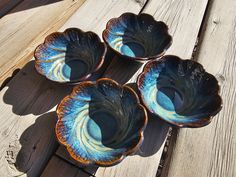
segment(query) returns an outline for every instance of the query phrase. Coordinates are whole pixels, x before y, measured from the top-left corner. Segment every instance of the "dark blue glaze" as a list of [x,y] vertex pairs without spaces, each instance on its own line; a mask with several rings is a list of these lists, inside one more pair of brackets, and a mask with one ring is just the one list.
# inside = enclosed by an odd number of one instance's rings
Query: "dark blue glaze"
[[50,34],[45,40],[45,42],[37,47],[35,51],[35,66],[38,72],[46,77],[51,80],[62,83],[69,82],[76,82],[84,80],[90,76],[94,72],[101,67],[105,56],[106,48],[99,38],[95,33],[91,32],[84,32],[78,29],[74,28],[71,28],[62,33],[57,32]]
[[62,101],[58,107],[57,112],[59,119],[56,128],[56,133],[59,140],[62,144],[66,145],[69,152],[73,158],[84,164],[95,164],[103,166],[108,166],[113,165],[121,161],[126,156],[136,151],[141,144],[143,135],[142,134],[147,122],[147,118],[145,110],[139,103],[138,99],[134,92],[128,87],[122,87],[113,81],[108,79],[101,79],[96,82],[98,83],[87,82],[83,82],[74,88],[72,94],[62,100]]
[[156,21],[153,17],[147,14],[143,14],[137,15],[130,13],[124,13],[118,18],[111,19],[107,24],[106,28],[103,33],[103,39],[110,47],[121,55],[134,59],[141,60],[145,60],[150,59],[157,58],[163,55],[166,49],[170,46],[172,42],[172,38],[168,33],[168,28],[165,23]]
[[200,64],[191,60],[182,60],[175,56],[164,56],[161,60],[150,62],[146,64],[143,71],[139,77],[138,82],[139,89],[141,93],[143,101],[147,108],[152,112],[168,122],[181,127],[199,127],[208,124],[211,120],[212,116],[216,114],[220,111],[222,102],[221,98],[219,95],[219,86],[216,78],[212,75],[206,72]]

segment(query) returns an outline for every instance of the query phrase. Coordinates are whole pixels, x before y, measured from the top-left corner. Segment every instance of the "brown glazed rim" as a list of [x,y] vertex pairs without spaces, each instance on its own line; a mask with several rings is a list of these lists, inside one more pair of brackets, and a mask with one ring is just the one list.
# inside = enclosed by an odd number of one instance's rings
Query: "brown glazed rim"
[[[91,31],[84,32],[84,31],[78,28],[67,28],[65,31],[61,32],[54,32],[46,36],[43,43],[39,44],[35,49],[34,52],[35,64],[35,68],[39,74],[45,77],[51,81],[58,83],[65,84],[77,84],[77,83],[85,80],[89,78],[92,74],[100,69],[104,62],[106,53],[107,53],[107,46],[101,40],[99,36],[95,33]],[[41,46],[45,45],[49,41],[48,38],[55,35],[63,35],[68,31],[76,31],[80,33],[86,34],[90,34],[94,35],[98,38],[100,43],[104,46],[104,50],[102,55],[100,59],[100,61],[97,65],[94,70],[92,70],[86,75],[82,77],[75,81],[67,81],[57,82],[59,81],[52,80],[49,78],[44,74],[39,66],[40,59],[38,58],[37,57],[37,49]]]
[[[108,46],[117,54],[128,59],[132,60],[145,61],[152,60],[157,58],[161,58],[165,53],[168,48],[172,45],[173,39],[171,35],[169,34],[168,29],[169,29],[167,25],[162,21],[156,21],[153,16],[150,15],[145,13],[137,14],[139,15],[129,12],[127,12],[120,15],[120,16],[116,18],[112,18],[107,22],[105,30],[102,32],[102,36],[103,40],[106,44]],[[150,17],[153,21],[157,23],[161,23],[165,26],[166,30],[165,31],[166,35],[170,38],[170,40],[168,44],[161,53],[153,56],[147,57],[132,57],[125,55],[122,54],[110,46],[106,39],[107,33],[109,33],[109,28],[112,24],[114,20],[116,20],[120,18],[125,15],[134,15],[138,17],[143,16],[141,15],[146,15]]]
[[[76,86],[73,89],[72,93],[64,98],[58,105],[56,111],[58,118],[55,129],[57,140],[58,138],[59,143],[65,146],[71,157],[75,160],[79,162],[83,165],[94,165],[107,167],[108,166],[112,166],[117,164],[122,161],[125,157],[137,151],[141,145],[144,139],[144,137],[143,133],[146,127],[148,120],[147,112],[146,111],[145,107],[141,104],[138,96],[134,90],[128,86],[124,85],[124,86],[119,85],[117,82],[111,79],[107,78],[100,78],[102,79],[98,79],[96,82],[88,81],[84,81],[80,83]],[[135,97],[137,102],[137,106],[143,110],[144,116],[144,123],[143,125],[138,132],[140,136],[140,138],[137,144],[128,148],[126,152],[116,158],[112,161],[95,161],[87,160],[79,156],[75,156],[75,155],[66,142],[62,140],[62,139],[57,132],[59,122],[60,122],[62,118],[60,115],[61,111],[62,113],[62,108],[66,105],[65,103],[70,99],[71,99],[76,92],[82,90],[80,89],[89,86],[96,85],[101,82],[103,82],[104,81],[108,81],[115,85],[116,86],[122,89],[126,89]]]
[[[219,83],[215,77],[215,76],[205,71],[204,67],[199,63],[195,61],[187,59],[181,59],[180,57],[173,55],[165,55],[160,59],[147,62],[144,67],[142,72],[138,75],[137,79],[136,83],[137,81],[138,91],[139,89],[141,99],[143,104],[147,110],[161,118],[163,120],[171,124],[180,128],[185,128],[183,127],[190,128],[198,128],[203,127],[209,124],[212,120],[215,115],[222,109],[223,103],[222,99],[220,95],[220,87]],[[218,84],[217,85],[217,95],[219,96],[221,105],[219,107],[215,112],[213,112],[211,116],[203,118],[195,122],[191,123],[178,123],[171,121],[167,120],[164,118],[158,115],[149,109],[149,108],[146,104],[140,88],[142,84],[142,77],[146,74],[153,63],[159,63],[164,61],[168,58],[171,58],[169,57],[183,61],[188,61],[188,60],[198,64],[204,69],[204,72],[214,77],[216,80]]]

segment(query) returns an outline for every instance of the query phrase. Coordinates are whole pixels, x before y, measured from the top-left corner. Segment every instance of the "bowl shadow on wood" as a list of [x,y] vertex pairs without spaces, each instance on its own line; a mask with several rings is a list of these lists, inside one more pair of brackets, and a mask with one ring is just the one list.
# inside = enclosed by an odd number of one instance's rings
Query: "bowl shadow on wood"
[[12,105],[12,112],[18,115],[26,115],[31,114],[36,115],[40,115],[48,111],[57,105],[61,99],[71,92],[73,86],[64,85],[49,81],[44,77],[37,73],[34,67],[34,61],[31,61],[26,64],[12,80],[6,84],[7,89],[3,97],[3,101],[7,104]]
[[7,87],[7,85],[11,80],[12,78],[13,80],[14,76],[21,70],[18,68],[16,69],[12,72],[12,75],[5,79],[2,83],[0,87],[0,92],[6,85]]
[[[16,168],[20,174],[25,173],[29,176],[39,176],[58,147],[59,145],[56,139],[55,132],[55,126],[57,119],[56,111],[52,112],[46,113],[36,118],[35,123],[28,127],[22,134],[19,140],[13,145],[8,147],[6,159],[11,168]],[[13,154],[13,157],[9,155],[9,154]]]
[[[62,85],[48,80],[44,77],[37,73],[34,67],[34,61],[30,61],[19,71],[18,69],[13,75],[14,77],[9,78],[4,84],[2,88],[6,90],[3,99],[6,104],[12,105],[12,110],[15,114],[24,116],[30,114],[38,115],[34,123],[23,132],[19,140],[10,143],[5,156],[7,163],[20,174],[25,173],[29,176],[39,176],[46,165],[50,158],[55,152],[59,145],[59,144],[55,136],[55,125],[57,120],[57,116],[55,112],[44,113],[55,106],[56,106],[63,97],[71,92],[73,86],[66,84]],[[106,55],[105,63],[100,70],[92,75],[90,79],[95,80],[100,77],[113,58],[114,54],[110,51]],[[97,169],[95,166],[88,170],[92,173]],[[26,104],[23,102],[31,96],[31,101]],[[30,92],[36,91],[36,96],[32,97]],[[48,92],[47,94],[40,99],[40,93],[44,94]],[[41,104],[45,102],[45,106]]]
[[[34,8],[41,7],[39,6],[44,6],[59,2],[59,1],[63,1],[61,0],[52,0],[46,1],[32,0],[26,3],[20,4],[24,1],[22,0],[18,0],[15,2],[11,2],[10,0],[10,2],[5,4],[6,8],[5,10],[4,8],[2,12],[0,12],[0,17],[1,19],[4,15],[9,14],[18,13],[16,12],[24,11]],[[3,3],[4,5],[4,2]]]
[[[143,143],[140,148],[134,155],[139,155],[143,157],[146,157],[151,156],[158,152],[159,150],[162,146],[165,141],[167,133],[168,133],[170,126],[170,125],[161,119],[157,116],[153,114],[147,110],[148,116],[148,123],[146,128],[144,132],[144,139]],[[128,83],[130,84],[125,84],[130,87],[136,92],[139,97],[141,104],[140,92],[139,94],[138,88],[136,83]]]
[[134,61],[128,60],[125,58],[118,55],[115,55],[111,63],[106,70],[103,76],[104,77],[110,78],[115,80],[116,81],[120,84],[124,84],[128,82],[139,69],[142,65],[143,63],[138,61]]
[[146,157],[151,156],[158,152],[159,150],[162,146],[165,140],[170,127],[171,126],[156,116],[150,113],[148,113],[148,116],[149,118],[147,126],[144,132],[144,140],[142,145],[135,155],[139,155],[143,157]]
[[[3,97],[3,101],[7,104],[12,105],[12,112],[18,115],[26,115],[31,114],[36,115],[40,115],[48,111],[54,107],[67,95],[72,91],[73,85],[65,84],[61,84],[54,82],[47,79],[42,75],[38,74],[34,66],[34,61],[30,61],[20,70],[14,71],[12,75],[13,77],[7,78],[1,87],[3,89],[7,88]],[[99,78],[103,73],[112,60],[114,53],[110,50],[108,50],[105,59],[104,63],[100,69],[96,72],[92,74],[88,80],[95,80]]]

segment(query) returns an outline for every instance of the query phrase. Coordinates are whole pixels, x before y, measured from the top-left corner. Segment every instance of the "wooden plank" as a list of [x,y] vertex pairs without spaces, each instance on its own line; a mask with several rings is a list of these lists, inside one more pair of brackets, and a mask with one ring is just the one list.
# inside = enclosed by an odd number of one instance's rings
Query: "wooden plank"
[[1,18],[8,12],[16,6],[21,2],[24,0],[13,0],[15,1],[9,0],[1,0],[0,5],[0,18]]
[[[172,53],[184,58],[191,58],[196,40],[201,24],[206,7],[208,1],[196,0],[180,0],[182,1],[165,0],[154,1],[149,1],[143,11],[152,15],[156,18],[154,19],[165,21],[168,25],[170,29],[170,32],[173,36],[173,44],[168,52],[168,53]],[[113,167],[107,168],[99,168],[95,174],[95,176],[100,177],[114,176],[119,177],[126,177],[130,176],[141,177],[155,177],[157,171],[163,148],[167,132],[168,125],[154,117],[150,117],[148,125],[151,127],[145,131],[146,135],[144,139],[144,145],[142,151],[144,151],[147,155],[137,154],[126,159],[121,163]],[[112,78],[123,84],[124,83],[134,83],[140,70],[141,64],[135,63],[128,63],[117,58],[111,63],[104,76]],[[149,149],[151,149],[157,146],[158,143],[160,147],[151,153]]]
[[120,0],[114,1],[110,0],[108,1],[100,0],[96,0],[99,1],[95,3],[94,1],[88,0],[83,5],[77,13],[73,14],[72,18],[70,18],[60,30],[60,31],[64,31],[68,26],[71,26],[81,28],[86,31],[87,31],[91,30],[95,32],[100,36],[102,35],[102,32],[105,28],[106,24],[110,18],[119,16],[123,13],[128,11],[131,12],[135,13],[139,13],[139,12],[145,4],[146,0],[126,0],[122,1]]
[[[16,77],[21,83],[20,87],[18,83],[9,83],[8,87],[4,88],[0,94],[1,100],[1,107],[0,109],[2,113],[0,117],[0,129],[1,133],[0,138],[1,142],[0,147],[0,176],[15,176],[25,174],[28,176],[38,176],[46,165],[50,157],[55,151],[58,146],[55,136],[54,129],[56,121],[56,115],[54,111],[46,112],[52,108],[66,95],[70,92],[72,87],[56,85],[48,81],[36,73],[32,61],[24,67],[24,71],[20,73]],[[35,87],[40,87],[40,89],[31,89]]]
[[206,70],[215,75],[219,79],[221,86],[221,93],[223,100],[223,109],[218,115],[214,117],[212,123],[208,126],[198,129],[181,129],[179,132],[176,144],[174,148],[170,164],[168,177],[175,177],[185,176],[198,177],[231,177],[236,176],[236,112],[236,81],[235,77],[236,73],[236,15],[235,11],[236,5],[236,1],[226,1],[216,0],[211,2],[204,27],[203,33],[201,35],[200,48],[195,59],[202,63]]
[[90,175],[82,171],[74,166],[71,165],[62,160],[56,156],[53,156],[49,162],[47,166],[43,172],[41,176],[42,177],[89,177]]
[[[48,138],[53,136],[54,124],[51,124],[51,127],[45,128],[40,124],[41,120],[46,122],[51,120],[49,115],[54,114],[55,107],[63,97],[71,91],[72,86],[56,84],[47,80],[35,72],[33,60],[31,61],[6,85],[0,93],[0,112],[3,112],[0,116],[0,176],[15,176],[23,174],[29,176],[39,176],[42,170],[55,149],[58,145],[55,138]],[[82,6],[76,13],[81,14],[71,17],[70,23],[65,25],[63,28],[74,27],[79,27],[85,30],[92,30],[101,25],[104,27],[106,23],[106,19],[113,17],[113,12],[115,16],[117,16],[126,11],[138,13],[142,7],[139,2],[127,0],[123,0],[115,1],[111,0],[107,1],[99,0],[98,1],[88,0]],[[32,59],[32,50],[29,50],[27,55]],[[88,22],[92,26],[84,28]],[[84,13],[80,13],[81,8]],[[77,19],[85,19],[81,21]],[[36,148],[33,144],[37,144]],[[42,135],[38,132],[43,132]],[[19,157],[26,157],[24,158],[17,158]]]
[[81,165],[71,157],[66,149],[66,147],[64,146],[59,146],[59,147],[56,152],[56,155],[68,161],[68,162],[78,166]]
[[23,67],[32,57],[32,53],[38,44],[43,41],[44,37],[54,31],[59,29],[65,22],[81,5],[85,0],[77,0],[73,1],[69,0],[62,1],[44,0],[39,1],[37,0],[25,0],[16,7],[9,12],[4,17],[0,19],[0,59],[0,86],[6,78],[10,76],[15,69]]
[[63,146],[59,146],[59,147],[56,152],[56,155],[61,158],[63,159],[69,163],[75,165],[75,166],[83,168],[83,170],[90,174],[93,174],[91,175],[95,174],[98,168],[99,167],[93,166],[84,167],[83,165],[76,161],[71,157],[66,149],[67,148]]
[[171,130],[169,135],[168,135],[167,139],[163,152],[161,159],[161,160],[158,170],[158,174],[155,176],[160,177],[167,177],[170,163],[169,164],[171,157],[171,155],[177,139],[177,134],[179,129],[176,127],[172,127],[172,130]]

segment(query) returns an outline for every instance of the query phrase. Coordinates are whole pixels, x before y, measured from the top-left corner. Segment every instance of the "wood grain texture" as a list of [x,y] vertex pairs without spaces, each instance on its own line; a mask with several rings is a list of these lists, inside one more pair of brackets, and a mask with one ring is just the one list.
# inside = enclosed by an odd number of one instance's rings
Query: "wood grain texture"
[[162,155],[160,165],[158,170],[159,174],[157,174],[157,177],[167,177],[170,163],[169,163],[170,161],[173,150],[173,149],[175,146],[176,141],[177,139],[177,135],[179,128],[177,127],[172,127],[172,130],[171,130],[169,135],[168,135],[166,143],[164,148],[167,148],[165,149],[164,149]]
[[[34,66],[34,62],[30,60],[22,69],[3,89],[0,93],[0,112],[3,112],[0,116],[0,176],[13,176],[24,175],[30,177],[40,176],[39,175],[58,146],[57,142],[54,136],[55,118],[55,107],[63,97],[71,92],[72,86],[56,84],[47,80],[35,72]],[[138,14],[143,5],[135,1],[125,0],[114,1],[112,0],[107,1],[99,0],[98,1],[88,0],[82,5],[81,9],[78,9],[75,15],[70,18],[70,23],[64,25],[62,30],[71,27],[79,27],[83,30],[92,30],[96,32],[97,25],[105,26],[106,23],[106,19],[113,17],[113,12],[116,17],[127,10]],[[32,47],[28,47],[25,57],[32,59]],[[96,8],[100,12],[96,13]],[[82,8],[83,13],[79,12]],[[21,39],[24,40],[24,34]],[[93,7],[93,11],[91,11],[91,7]],[[23,60],[27,59],[23,57]]]
[[16,6],[21,2],[24,0],[1,0],[0,5],[0,18],[1,18],[8,12]]
[[58,148],[55,155],[58,157],[60,157],[60,158],[65,160],[67,163],[72,164],[75,166],[77,166],[79,168],[83,168],[83,170],[89,174],[94,175],[96,172],[98,168],[99,167],[94,166],[90,166],[86,167],[82,164],[81,164],[73,159],[70,155],[68,151],[67,152],[66,147],[62,146],[58,146],[60,147]]
[[194,0],[196,1],[190,0],[186,1],[186,0],[163,0],[158,2],[153,1],[153,4],[148,6],[144,11],[144,12],[152,14],[156,19],[166,22],[168,24],[170,33],[173,37],[173,42],[170,48],[168,49],[166,54],[171,54],[176,55],[183,58],[191,58],[198,34],[202,21],[203,17],[208,1],[209,0]]
[[80,10],[71,17],[59,31],[63,31],[69,26],[80,28],[81,28],[86,31],[87,31],[91,30],[95,32],[100,36],[102,35],[102,32],[105,28],[106,24],[110,18],[117,17],[121,15],[123,13],[129,11],[127,12],[139,13],[146,1],[147,0],[115,0],[117,1],[111,0],[96,0],[96,4],[95,2],[91,0],[87,0],[80,9]]
[[63,1],[55,0],[25,0],[9,12],[4,17],[0,19],[0,59],[0,86],[6,78],[10,76],[15,69],[21,68],[32,58],[32,54],[35,48],[38,44],[42,42],[45,37],[52,32],[58,30],[65,22],[81,5],[85,0],[67,0]]
[[211,2],[210,6],[204,27],[203,33],[201,36],[200,48],[195,59],[199,61],[204,66],[206,70],[215,75],[219,79],[221,86],[221,93],[223,100],[223,109],[218,115],[214,117],[212,123],[208,126],[198,129],[181,129],[179,132],[170,163],[169,173],[168,177],[189,177],[231,177],[236,176],[236,115],[236,81],[235,77],[236,73],[236,15],[235,11],[236,5],[236,1],[226,1],[216,0]]
[[42,173],[41,177],[67,177],[65,176],[72,177],[89,177],[90,175],[85,173],[77,168],[73,166],[62,160],[56,156],[53,156],[49,162],[43,173]]
[[[143,12],[148,13],[154,16],[156,20],[161,20],[167,23],[170,29],[170,34],[173,35],[173,44],[167,53],[172,53],[184,58],[191,58],[194,47],[201,24],[207,4],[207,1],[197,0],[182,0],[178,1],[168,0],[153,1],[148,2]],[[113,167],[107,168],[99,168],[94,176],[101,177],[113,176],[118,177],[128,177],[132,176],[139,177],[154,177],[156,174],[164,145],[169,126],[165,123],[161,121],[156,117],[149,117],[149,121],[148,125],[151,126],[145,130],[144,144],[141,151],[144,151],[146,155],[139,154],[139,153],[126,159],[121,163]],[[116,57],[105,72],[105,77],[113,78],[120,83],[135,83],[138,74],[141,72],[142,64],[133,62],[127,62]],[[152,148],[157,146],[158,143],[158,148]]]
[[[166,54],[176,55],[183,58],[191,58],[196,41],[201,24],[206,7],[208,1],[196,0],[198,1],[190,1],[182,0],[178,1],[168,0],[164,0],[154,1],[154,0],[148,2],[143,12],[153,15],[155,19],[166,22],[169,27],[169,31],[173,38],[173,42],[171,46],[167,51]],[[120,58],[116,58],[110,65],[106,72],[106,77],[111,77],[115,79],[117,78],[118,82],[122,83],[131,82],[136,82],[137,75],[141,72],[143,64],[137,63],[129,63],[118,59]]]
[[34,68],[34,63],[32,60],[24,67],[0,93],[1,101],[0,111],[1,113],[0,118],[0,176],[11,176],[26,175],[29,177],[39,176],[39,175],[58,146],[55,136],[54,129],[57,118],[56,113],[51,109],[66,95],[71,91],[71,87],[59,85],[48,81],[37,73]]

